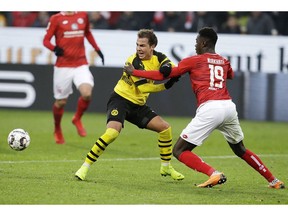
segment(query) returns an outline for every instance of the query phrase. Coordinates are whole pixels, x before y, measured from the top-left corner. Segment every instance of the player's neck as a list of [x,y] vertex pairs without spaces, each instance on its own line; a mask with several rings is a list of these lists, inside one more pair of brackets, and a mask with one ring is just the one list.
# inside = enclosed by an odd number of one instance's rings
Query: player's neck
[[61,14],[63,15],[70,16],[68,15],[73,15],[77,12],[71,11],[62,11]]
[[210,48],[203,50],[203,54],[206,53],[215,54],[216,52],[214,51],[216,50],[211,48],[209,49]]

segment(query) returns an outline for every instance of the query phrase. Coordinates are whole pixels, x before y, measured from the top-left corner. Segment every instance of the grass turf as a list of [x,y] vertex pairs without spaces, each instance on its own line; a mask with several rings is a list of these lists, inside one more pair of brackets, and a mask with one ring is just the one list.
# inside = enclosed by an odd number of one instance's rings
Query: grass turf
[[[106,116],[98,113],[86,113],[83,117],[83,121],[88,133],[87,137],[79,137],[74,126],[71,122],[73,113],[66,112],[63,117],[63,131],[66,141],[65,145],[58,145],[54,143],[53,135],[53,121],[51,112],[22,110],[9,110],[1,109],[0,114],[1,118],[0,131],[0,189],[1,193],[0,204],[92,204],[105,204],[146,205],[163,204],[176,205],[180,204],[191,205],[211,204],[216,205],[260,205],[264,204],[279,205],[288,205],[288,196],[287,189],[281,190],[268,189],[266,180],[240,159],[235,156],[221,134],[216,131],[209,137],[203,145],[194,151],[205,161],[224,173],[227,177],[227,182],[223,185],[216,186],[210,189],[194,187],[194,186],[207,180],[207,176],[191,170],[173,158],[171,164],[186,177],[183,181],[175,181],[168,177],[161,177],[159,171],[160,167],[159,152],[157,145],[157,134],[147,130],[142,130],[127,122],[118,139],[110,144],[102,156],[91,168],[85,181],[76,180],[74,174],[84,161],[86,155],[98,137],[104,132],[106,123]],[[288,124],[279,122],[263,122],[241,121],[245,137],[244,141],[247,148],[259,155],[262,160],[275,176],[287,183],[288,135]],[[10,149],[7,143],[7,136],[13,128],[22,128],[28,131],[31,137],[31,144],[26,150],[19,152]],[[182,130],[191,119],[182,117],[163,117],[172,125],[174,143]]]

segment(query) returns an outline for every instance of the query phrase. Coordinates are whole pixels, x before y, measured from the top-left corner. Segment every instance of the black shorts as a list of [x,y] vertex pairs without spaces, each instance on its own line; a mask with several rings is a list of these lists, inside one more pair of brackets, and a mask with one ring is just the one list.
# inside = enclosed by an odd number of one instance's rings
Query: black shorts
[[138,126],[140,128],[146,128],[147,124],[157,115],[151,108],[146,105],[141,106],[133,103],[117,94],[117,93],[113,92],[111,95],[109,100],[107,104],[107,123],[110,121],[117,121],[122,123],[122,127],[124,127],[124,121],[126,120],[133,124]]

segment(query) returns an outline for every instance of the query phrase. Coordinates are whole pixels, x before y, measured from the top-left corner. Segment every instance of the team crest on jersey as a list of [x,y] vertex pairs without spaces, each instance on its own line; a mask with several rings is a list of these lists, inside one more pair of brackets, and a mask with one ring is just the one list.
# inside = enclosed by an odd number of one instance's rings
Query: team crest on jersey
[[118,114],[118,110],[117,109],[113,109],[111,112],[112,117],[113,116],[117,116]]
[[84,23],[84,19],[82,18],[78,18],[77,22],[80,24],[83,24]]
[[77,23],[73,23],[71,26],[72,30],[77,30],[78,28],[78,24]]

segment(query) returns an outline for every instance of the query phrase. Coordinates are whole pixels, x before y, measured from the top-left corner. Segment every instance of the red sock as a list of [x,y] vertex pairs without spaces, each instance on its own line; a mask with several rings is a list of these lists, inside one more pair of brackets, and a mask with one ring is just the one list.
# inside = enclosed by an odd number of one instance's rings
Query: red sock
[[181,153],[179,157],[179,161],[183,163],[190,168],[196,171],[200,172],[209,176],[215,171],[215,169],[206,163],[198,156],[192,152],[190,151],[185,151]]
[[270,182],[274,180],[274,177],[267,167],[264,164],[258,156],[249,150],[247,148],[246,151],[244,155],[243,154],[242,159],[246,161],[249,165],[262,175],[268,182]]
[[78,100],[76,114],[75,112],[75,117],[78,119],[80,119],[83,114],[87,109],[89,105],[91,100],[85,100],[80,96]]
[[52,109],[53,109],[54,122],[55,130],[61,130],[61,120],[64,112],[64,108],[57,108],[54,104]]

